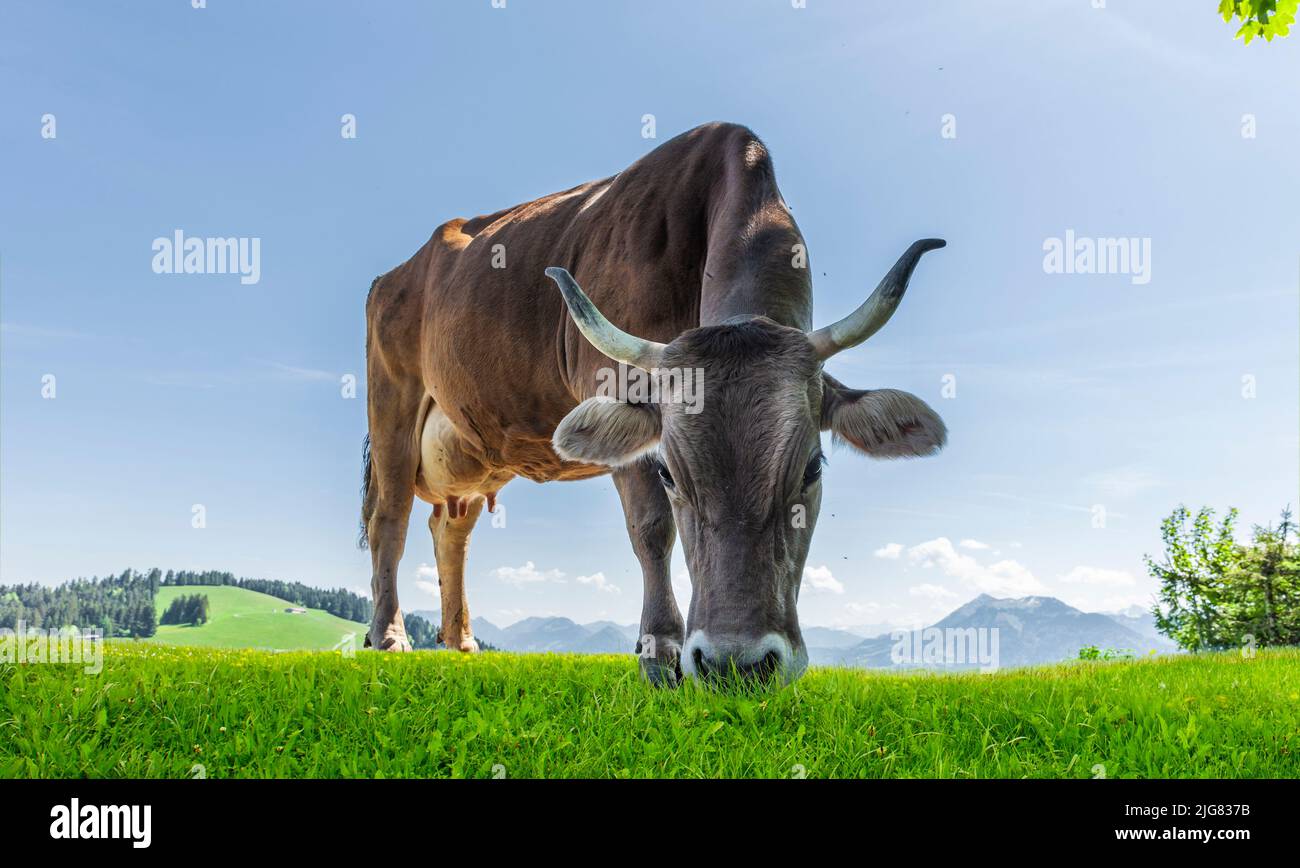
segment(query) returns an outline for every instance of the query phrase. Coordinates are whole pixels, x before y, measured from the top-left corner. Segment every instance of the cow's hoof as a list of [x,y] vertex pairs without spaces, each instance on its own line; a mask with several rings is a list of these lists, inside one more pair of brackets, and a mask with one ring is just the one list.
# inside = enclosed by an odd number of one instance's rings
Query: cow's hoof
[[653,685],[664,687],[674,687],[682,682],[682,674],[680,664],[680,647],[677,643],[659,640],[654,654],[647,653],[648,648],[639,651],[639,668],[644,678]]
[[442,628],[439,628],[436,633],[436,644],[449,650],[454,650],[470,654],[478,653],[480,649],[475,639],[471,636],[462,637],[458,642],[447,642],[444,638],[445,634]]
[[377,643],[371,641],[371,646],[376,648],[381,651],[390,652],[411,652],[413,648],[408,638],[404,635],[389,635],[384,637]]

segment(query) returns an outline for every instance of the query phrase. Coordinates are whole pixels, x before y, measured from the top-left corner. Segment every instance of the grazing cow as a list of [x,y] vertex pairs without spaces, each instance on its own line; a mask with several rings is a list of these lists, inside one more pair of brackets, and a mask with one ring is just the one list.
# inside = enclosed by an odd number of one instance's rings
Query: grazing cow
[[[867,339],[893,315],[921,254],[945,243],[928,239],[912,244],[863,305],[842,321],[813,331],[811,280],[802,236],[780,193],[766,146],[745,126],[717,123],[696,128],[660,146],[619,174],[485,216],[445,222],[410,260],[374,281],[367,301],[368,451],[366,458],[361,542],[372,550],[374,615],[367,644],[384,651],[410,649],[397,596],[397,571],[415,495],[434,506],[430,520],[440,584],[442,641],[451,649],[476,651],[463,585],[468,541],[480,512],[515,475],[541,482],[612,474],[645,581],[638,650],[644,674],[658,684],[686,675],[798,676],[807,663],[795,605],[821,497],[822,430],[876,458],[925,456],[943,447],[946,427],[929,405],[905,391],[851,389],[822,372],[824,360]],[[704,393],[695,407],[659,393],[657,401],[617,400],[599,390],[611,370],[635,371],[699,371]],[[670,588],[670,559],[676,533],[681,533],[693,588],[685,623]]]

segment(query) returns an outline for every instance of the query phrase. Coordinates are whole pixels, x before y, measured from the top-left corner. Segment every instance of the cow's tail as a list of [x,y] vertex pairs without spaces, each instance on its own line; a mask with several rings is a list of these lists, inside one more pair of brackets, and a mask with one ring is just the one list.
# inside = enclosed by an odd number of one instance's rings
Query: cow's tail
[[372,464],[369,433],[363,438],[363,473],[361,489],[362,503],[362,509],[357,544],[359,549],[367,549],[369,544],[368,535],[368,523],[374,509],[374,498],[371,485],[372,481]]

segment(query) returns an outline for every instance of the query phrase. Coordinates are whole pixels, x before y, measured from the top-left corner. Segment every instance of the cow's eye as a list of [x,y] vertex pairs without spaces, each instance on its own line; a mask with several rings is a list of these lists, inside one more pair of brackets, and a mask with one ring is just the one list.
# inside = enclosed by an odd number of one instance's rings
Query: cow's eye
[[673,488],[675,484],[672,476],[664,463],[659,462],[657,468],[659,478],[663,485],[669,488]]
[[809,486],[821,478],[823,465],[825,462],[825,456],[819,453],[810,460],[805,470],[803,481],[805,487]]

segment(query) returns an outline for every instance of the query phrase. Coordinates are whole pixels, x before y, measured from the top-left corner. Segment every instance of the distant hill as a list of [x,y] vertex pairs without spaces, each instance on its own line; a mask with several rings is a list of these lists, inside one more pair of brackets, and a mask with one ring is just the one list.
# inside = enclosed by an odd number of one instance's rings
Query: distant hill
[[[298,606],[323,610],[346,620],[368,623],[373,615],[373,605],[369,598],[343,588],[328,590],[300,582],[257,578],[237,577],[228,571],[208,570],[168,570],[159,582],[163,586],[234,586],[284,599]],[[161,572],[156,568],[150,571],[150,577],[158,576]]]
[[[572,653],[605,654],[633,653],[639,629],[637,625],[622,625],[608,621],[599,621],[583,625],[563,617],[528,617],[503,629],[483,618],[477,617],[470,620],[475,637],[501,650],[524,653]],[[440,613],[435,610],[415,610],[410,614],[416,614],[435,624],[440,623]]]
[[1158,631],[1155,620],[1150,611],[1137,606],[1133,606],[1121,611],[1104,613],[1109,617],[1124,626],[1145,637],[1150,641],[1173,648],[1174,643]]
[[150,641],[163,644],[221,648],[256,648],[276,650],[325,650],[335,647],[349,633],[354,634],[358,649],[364,641],[368,625],[345,620],[318,609],[306,609],[297,614],[288,610],[303,608],[276,597],[231,585],[193,586],[160,586],[154,602],[160,617],[176,596],[199,594],[208,596],[209,604],[209,622],[199,626],[177,625],[160,625]]
[[[943,631],[997,630],[998,654],[996,665],[1001,668],[1046,664],[1077,658],[1080,649],[1089,645],[1103,649],[1128,650],[1141,657],[1150,651],[1167,652],[1175,649],[1167,640],[1145,636],[1109,615],[1083,612],[1051,597],[1035,596],[1013,599],[1002,599],[982,594],[931,626]],[[899,668],[893,657],[898,642],[892,634],[885,634],[844,650],[833,664],[871,668]],[[967,662],[928,663],[923,659],[914,662],[909,660],[901,665],[925,668],[975,668],[976,664]],[[924,646],[926,633],[920,637]]]
[[606,620],[591,622],[584,625],[588,630],[601,630],[608,627],[619,633],[634,645],[640,637],[639,624],[619,624],[615,622]]
[[812,626],[805,626],[801,629],[809,657],[810,665],[844,665],[840,662],[845,650],[862,643],[869,634],[843,629]]
[[832,649],[837,648],[846,648],[861,643],[866,636],[858,632],[841,629],[812,626],[808,626],[801,629],[806,646]]

